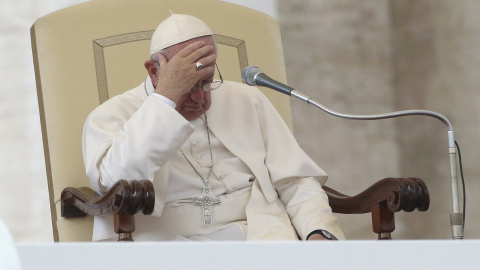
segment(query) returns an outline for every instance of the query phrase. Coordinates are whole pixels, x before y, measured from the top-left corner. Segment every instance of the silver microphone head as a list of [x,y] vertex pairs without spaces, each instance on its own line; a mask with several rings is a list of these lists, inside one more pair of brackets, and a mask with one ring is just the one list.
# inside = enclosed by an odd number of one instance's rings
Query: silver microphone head
[[243,82],[251,86],[256,86],[255,80],[255,76],[260,73],[264,73],[257,67],[253,66],[247,66],[242,70],[241,75]]

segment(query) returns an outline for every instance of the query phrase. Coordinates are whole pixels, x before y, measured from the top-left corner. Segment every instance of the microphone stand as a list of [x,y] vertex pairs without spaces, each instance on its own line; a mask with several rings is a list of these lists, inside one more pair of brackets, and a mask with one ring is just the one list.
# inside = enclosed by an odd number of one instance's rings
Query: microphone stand
[[452,191],[453,213],[450,214],[450,220],[452,231],[452,238],[455,240],[462,240],[464,236],[464,231],[463,216],[460,210],[459,201],[457,172],[456,153],[455,142],[453,128],[449,120],[444,116],[435,112],[424,110],[407,110],[381,114],[367,115],[356,115],[339,113],[331,110],[313,99],[293,89],[287,94],[313,105],[331,115],[343,118],[357,120],[374,120],[392,118],[410,115],[422,115],[435,118],[443,122],[448,128],[448,141],[449,147],[450,169],[452,187]]

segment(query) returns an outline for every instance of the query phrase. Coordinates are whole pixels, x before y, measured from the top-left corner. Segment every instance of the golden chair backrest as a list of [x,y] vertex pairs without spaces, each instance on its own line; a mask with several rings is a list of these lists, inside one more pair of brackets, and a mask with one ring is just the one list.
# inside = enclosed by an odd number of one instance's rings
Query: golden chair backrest
[[[149,40],[154,30],[161,21],[170,15],[170,10],[175,13],[193,15],[204,21],[212,28],[219,46],[219,57],[217,62],[224,79],[241,82],[241,69],[248,65],[258,66],[269,75],[286,83],[286,78],[282,47],[278,23],[274,18],[259,12],[237,5],[215,0],[95,0],[58,11],[38,19],[31,28],[32,43],[45,156],[54,236],[54,241],[91,241],[93,217],[66,219],[60,217],[60,193],[66,187],[90,186],[83,164],[81,145],[83,124],[89,112],[109,98],[139,85],[148,76],[142,63],[149,58]],[[264,92],[282,114],[287,124],[291,127],[289,97],[268,90]]]

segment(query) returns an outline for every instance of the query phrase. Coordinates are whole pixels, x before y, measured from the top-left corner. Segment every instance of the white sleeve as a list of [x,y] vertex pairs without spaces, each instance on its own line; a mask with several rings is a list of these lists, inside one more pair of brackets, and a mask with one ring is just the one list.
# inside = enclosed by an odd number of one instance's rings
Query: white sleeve
[[83,143],[83,152],[86,171],[94,189],[98,192],[105,192],[119,180],[141,180],[146,179],[153,180],[154,173],[166,163],[192,133],[195,128],[170,106],[156,97],[150,96],[137,108],[127,102],[115,100],[103,104],[89,115],[84,126]]
[[302,239],[304,239],[313,231],[320,229],[325,229],[334,235],[339,239],[344,239],[344,235],[338,223],[336,216],[332,213],[327,196],[321,185],[325,183],[327,179],[327,175],[300,147],[290,131],[283,121],[278,113],[270,102],[264,100],[262,113],[259,114],[263,137],[267,151],[265,162],[270,174],[272,183],[277,191],[281,200],[284,205],[293,225]]
[[316,179],[311,178],[290,178],[281,180],[275,183],[276,188],[282,201],[293,224],[301,238],[305,240],[308,235],[312,232],[319,229],[325,229],[339,239],[346,239],[340,227],[337,219],[333,213],[329,205],[328,198],[326,194]]

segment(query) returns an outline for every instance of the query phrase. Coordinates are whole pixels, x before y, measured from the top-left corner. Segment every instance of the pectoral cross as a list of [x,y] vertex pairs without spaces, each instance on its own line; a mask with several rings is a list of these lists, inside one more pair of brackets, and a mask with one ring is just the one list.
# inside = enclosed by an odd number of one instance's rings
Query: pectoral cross
[[202,205],[204,221],[204,225],[207,226],[212,225],[212,206],[215,205],[221,204],[221,200],[220,197],[216,196],[212,196],[211,192],[211,188],[209,186],[205,186],[203,189],[203,193],[201,197],[194,197],[193,200],[193,204],[196,205]]

